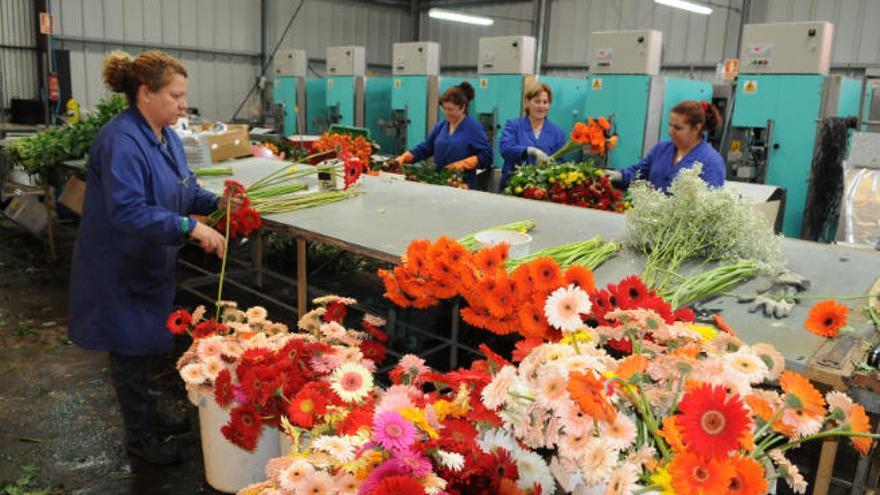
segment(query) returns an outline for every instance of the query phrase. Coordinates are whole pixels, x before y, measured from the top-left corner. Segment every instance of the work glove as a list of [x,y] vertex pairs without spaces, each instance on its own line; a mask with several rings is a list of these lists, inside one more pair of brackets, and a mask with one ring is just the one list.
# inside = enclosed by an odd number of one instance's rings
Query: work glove
[[782,272],[769,281],[769,284],[756,291],[756,296],[740,298],[740,302],[752,302],[748,312],[756,312],[762,309],[765,317],[783,318],[788,316],[793,309],[797,302],[797,293],[811,289],[811,282],[803,276],[786,270]]
[[536,147],[529,146],[526,151],[527,155],[535,158],[536,163],[540,164],[541,163],[546,162],[551,160],[549,156],[542,150]]
[[407,151],[394,159],[398,166],[402,166],[406,164],[412,163],[414,161],[414,157],[412,153],[408,151]]
[[620,184],[623,180],[622,173],[618,170],[612,169],[604,169],[604,173],[609,179],[613,183]]
[[464,171],[471,170],[477,167],[478,163],[477,155],[473,155],[458,161],[450,163],[445,168],[451,171]]

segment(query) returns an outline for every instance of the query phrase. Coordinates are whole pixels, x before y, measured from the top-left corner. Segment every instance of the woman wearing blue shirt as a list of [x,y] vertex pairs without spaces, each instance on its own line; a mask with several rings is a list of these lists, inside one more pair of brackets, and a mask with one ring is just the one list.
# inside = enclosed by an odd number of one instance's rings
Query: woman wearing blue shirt
[[508,120],[505,126],[499,145],[501,154],[504,159],[502,174],[501,189],[505,187],[510,176],[518,166],[524,163],[534,164],[550,160],[549,156],[564,146],[567,140],[565,132],[546,118],[552,101],[552,91],[546,83],[537,82],[528,88],[525,94],[525,116],[520,118]]
[[474,89],[467,81],[451,87],[438,99],[445,115],[445,120],[438,122],[423,142],[395,159],[399,165],[424,160],[433,156],[437,172],[444,169],[464,172],[464,179],[470,189],[475,189],[477,185],[475,169],[485,170],[491,167],[493,151],[484,128],[480,123],[468,115],[468,107],[474,96]]
[[89,350],[110,351],[110,368],[125,427],[127,451],[153,464],[169,464],[179,460],[176,446],[159,441],[157,436],[185,431],[186,421],[174,422],[159,415],[147,387],[151,356],[173,350],[173,335],[165,328],[175,294],[176,259],[179,246],[191,238],[199,242],[204,250],[222,256],[226,247],[224,237],[207,225],[196,221],[190,214],[207,214],[226,202],[197,185],[194,175],[188,170],[181,141],[170,127],[187,108],[187,73],[178,60],[160,51],[146,51],[135,59],[123,52],[110,53],[104,60],[103,77],[109,89],[125,94],[130,107],[103,127],[92,144],[82,218],[73,254],[70,294],[69,336],[72,342]]
[[607,171],[611,180],[626,187],[637,178],[647,180],[656,188],[665,192],[680,170],[702,164],[701,178],[710,186],[719,188],[723,185],[726,173],[725,162],[718,152],[708,144],[702,134],[715,129],[721,124],[721,117],[717,108],[709,103],[692,101],[681,102],[672,109],[669,118],[669,141],[662,141],[653,147],[646,157],[636,164],[624,169]]

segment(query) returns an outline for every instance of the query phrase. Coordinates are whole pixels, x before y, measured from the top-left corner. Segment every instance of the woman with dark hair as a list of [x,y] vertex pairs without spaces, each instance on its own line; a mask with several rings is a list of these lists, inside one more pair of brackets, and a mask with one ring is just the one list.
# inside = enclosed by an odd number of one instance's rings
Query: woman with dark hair
[[468,114],[468,107],[474,96],[474,89],[467,81],[451,87],[438,99],[445,115],[445,120],[438,122],[423,142],[395,159],[399,165],[427,159],[433,156],[437,172],[444,169],[464,172],[464,179],[470,189],[475,189],[477,185],[475,169],[489,169],[492,164],[493,150],[483,126]]
[[662,141],[653,147],[646,157],[636,164],[620,170],[611,170],[607,172],[611,180],[627,188],[634,179],[648,180],[655,188],[666,191],[680,170],[693,167],[698,164],[702,165],[701,178],[710,186],[719,187],[723,185],[726,173],[725,162],[718,152],[704,139],[704,133],[716,129],[721,123],[721,117],[717,108],[709,103],[690,100],[679,104],[671,110],[669,118],[669,141]]
[[186,431],[186,421],[174,421],[159,415],[147,385],[151,356],[173,351],[173,337],[164,324],[172,309],[176,283],[176,261],[178,249],[188,238],[197,241],[205,251],[222,256],[226,248],[224,237],[211,227],[196,220],[191,214],[208,214],[228,201],[200,187],[187,166],[182,143],[170,126],[187,110],[187,72],[178,60],[160,51],[146,51],[134,59],[124,52],[112,52],[104,59],[103,78],[109,89],[124,94],[130,107],[101,128],[89,151],[88,186],[85,195],[82,218],[73,254],[70,294],[69,336],[74,343],[89,350],[109,351],[111,373],[125,427],[128,452],[154,464],[170,464],[179,460],[176,446],[160,441],[158,436]]
[[552,101],[552,91],[546,83],[536,82],[525,90],[525,116],[507,121],[499,145],[499,151],[505,161],[502,172],[501,190],[505,187],[510,175],[515,171],[517,167],[525,163],[532,164],[548,161],[550,156],[565,145],[567,137],[563,130],[546,118]]

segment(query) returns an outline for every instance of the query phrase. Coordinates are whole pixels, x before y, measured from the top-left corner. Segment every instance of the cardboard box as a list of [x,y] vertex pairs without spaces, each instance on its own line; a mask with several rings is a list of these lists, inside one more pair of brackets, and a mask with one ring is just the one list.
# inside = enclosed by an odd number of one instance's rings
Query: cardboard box
[[201,139],[210,146],[211,158],[214,163],[236,158],[251,156],[251,150],[248,129],[248,125],[228,125],[227,130],[222,132],[204,134]]
[[35,195],[22,195],[14,197],[4,211],[6,216],[25,229],[33,233],[38,234],[42,232],[47,226],[47,216],[45,206],[39,201]]
[[737,193],[742,197],[751,200],[756,210],[765,216],[768,222],[777,234],[781,232],[783,216],[785,204],[785,191],[777,186],[734,181],[727,180],[724,184],[723,188],[727,190],[731,190]]
[[71,177],[65,186],[59,198],[58,202],[66,207],[70,210],[78,215],[82,215],[83,204],[86,185],[86,182],[76,177]]

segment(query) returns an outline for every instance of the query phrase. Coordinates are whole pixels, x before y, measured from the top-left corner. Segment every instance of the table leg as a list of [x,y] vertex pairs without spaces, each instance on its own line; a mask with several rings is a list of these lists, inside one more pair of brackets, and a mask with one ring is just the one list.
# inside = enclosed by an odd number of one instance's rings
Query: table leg
[[56,259],[56,251],[53,220],[53,199],[51,196],[51,190],[48,181],[44,181],[43,185],[44,195],[44,205],[47,217],[47,233],[50,252],[50,258],[52,262]]
[[298,317],[300,318],[304,316],[307,310],[307,282],[306,259],[306,240],[301,238],[296,238],[297,275],[297,284],[296,282],[297,297]]
[[823,441],[816,478],[814,484],[813,495],[827,495],[833,474],[833,469],[835,462],[838,445],[838,439],[831,438]]
[[263,286],[263,265],[264,243],[263,233],[259,232],[256,235],[255,241],[253,247],[253,258],[255,274],[255,283],[257,287],[262,288]]
[[458,366],[458,342],[460,330],[460,321],[459,317],[460,311],[460,301],[457,297],[453,304],[451,317],[452,319],[450,341],[450,362],[449,360],[450,371],[455,370]]

